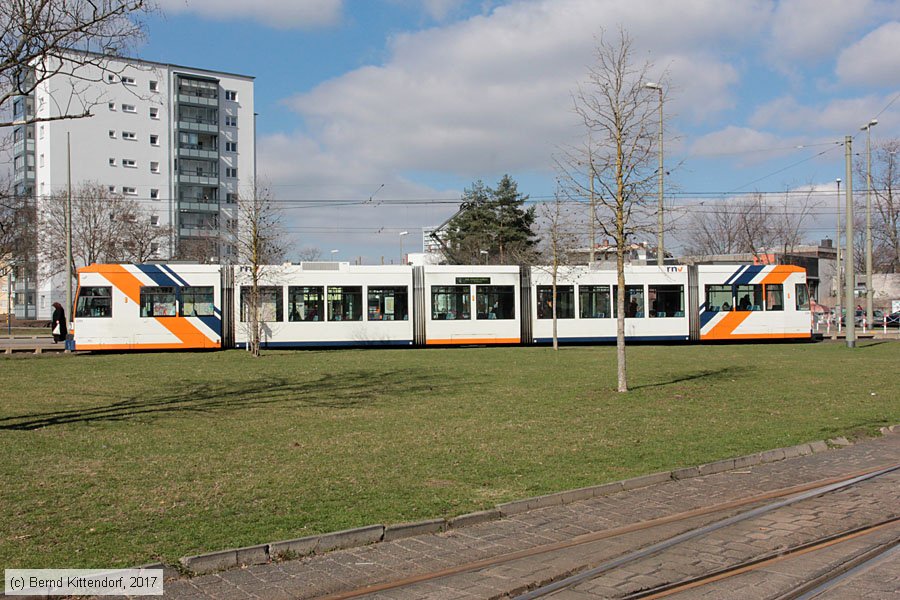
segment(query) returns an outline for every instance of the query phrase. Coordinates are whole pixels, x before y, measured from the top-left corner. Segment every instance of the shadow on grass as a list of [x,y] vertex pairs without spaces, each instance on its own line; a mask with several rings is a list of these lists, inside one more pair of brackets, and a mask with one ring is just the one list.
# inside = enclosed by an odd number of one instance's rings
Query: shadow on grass
[[325,375],[314,381],[297,382],[283,378],[268,378],[238,383],[226,382],[189,386],[179,389],[178,382],[166,382],[163,387],[170,388],[154,394],[144,394],[103,405],[87,408],[38,413],[9,417],[0,419],[0,430],[31,430],[60,425],[124,420],[187,413],[231,412],[265,406],[326,408],[341,409],[363,406],[374,406],[381,397],[399,398],[413,394],[435,393],[456,383],[441,375],[439,383],[437,377],[398,370],[378,373],[357,371]]
[[715,381],[742,376],[750,373],[752,369],[744,366],[730,366],[714,370],[706,370],[673,378],[668,380],[639,385],[629,386],[629,389],[634,390],[648,388],[661,387],[691,381],[705,379]]

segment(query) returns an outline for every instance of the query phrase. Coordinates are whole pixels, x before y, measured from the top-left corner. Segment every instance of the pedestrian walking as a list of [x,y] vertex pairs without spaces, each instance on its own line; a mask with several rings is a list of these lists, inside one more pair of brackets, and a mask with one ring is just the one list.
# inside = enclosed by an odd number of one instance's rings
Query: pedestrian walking
[[52,305],[54,309],[52,316],[52,320],[51,324],[54,343],[61,341],[65,341],[67,337],[67,323],[64,309],[59,302],[54,302]]

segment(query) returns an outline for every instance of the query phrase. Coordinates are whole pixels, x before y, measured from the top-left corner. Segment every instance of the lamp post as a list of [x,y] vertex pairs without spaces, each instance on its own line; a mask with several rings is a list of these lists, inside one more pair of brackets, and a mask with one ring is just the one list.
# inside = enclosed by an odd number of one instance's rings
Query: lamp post
[[878,123],[877,119],[872,119],[860,129],[867,131],[866,150],[866,174],[867,178],[866,199],[866,253],[865,257],[866,277],[866,321],[870,327],[873,325],[873,297],[872,274],[872,239],[871,216],[871,191],[872,191],[870,150],[871,128]]
[[484,264],[487,265],[488,260],[488,256],[489,254],[487,250],[480,250],[479,252],[484,258]]
[[846,344],[848,348],[856,348],[854,297],[855,271],[853,256],[853,223],[852,136],[846,135],[844,143],[845,148],[846,210],[846,235],[845,268],[847,272],[844,278],[845,282],[845,308],[847,317],[846,324]]
[[664,204],[663,200],[664,192],[664,174],[663,131],[663,88],[660,84],[647,82],[643,87],[658,91],[659,103],[658,148],[658,196],[657,235],[658,239],[657,256],[657,266],[664,266],[664,236],[663,232],[664,222]]
[[409,232],[407,231],[402,231],[399,233],[400,247],[400,260],[399,264],[404,264],[403,245],[403,237],[409,234]]
[[841,205],[840,190],[841,178],[836,178],[837,190],[837,223],[836,246],[836,282],[835,286],[836,296],[835,314],[836,324],[834,336],[835,340],[841,328],[841,233]]
[[337,249],[333,249],[330,251],[332,260],[333,261],[337,259],[337,253],[340,251]]

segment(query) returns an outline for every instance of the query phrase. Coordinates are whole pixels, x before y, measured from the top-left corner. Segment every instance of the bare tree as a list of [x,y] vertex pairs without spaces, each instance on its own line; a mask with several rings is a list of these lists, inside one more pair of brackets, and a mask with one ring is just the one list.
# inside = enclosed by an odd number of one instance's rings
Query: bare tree
[[[58,73],[65,72],[75,81],[96,81],[109,67],[109,60],[143,37],[144,27],[139,18],[155,8],[148,0],[6,0],[0,4],[0,114],[9,115],[8,105],[18,97],[30,94],[40,85]],[[12,119],[0,117],[0,128],[43,121],[87,117],[97,100],[86,97],[83,88],[73,84],[68,98],[54,98],[60,107],[59,114],[49,117],[40,117],[27,110],[12,113]]]
[[261,283],[265,277],[270,276],[274,265],[282,261],[286,250],[281,223],[281,214],[276,205],[274,195],[268,187],[255,182],[249,191],[238,195],[236,228],[231,233],[240,259],[243,264],[242,269],[250,279],[249,294],[241,297],[241,310],[248,334],[248,350],[255,358],[260,355],[263,322],[262,314],[263,292]]
[[551,277],[552,296],[551,300],[553,350],[558,350],[558,333],[557,308],[558,294],[557,284],[560,267],[568,263],[569,251],[577,244],[577,235],[573,232],[574,218],[571,203],[567,203],[558,189],[553,201],[541,205],[540,214],[546,226],[546,234],[543,238],[546,245],[545,251],[546,263],[550,266],[540,268],[549,270]]
[[320,248],[313,246],[303,246],[298,253],[297,257],[300,262],[313,262],[321,260],[322,256],[322,251]]
[[149,212],[141,208],[137,201],[109,191],[107,187],[95,182],[85,182],[72,190],[72,262],[66,267],[66,216],[67,192],[59,192],[44,200],[38,220],[38,252],[42,259],[42,277],[48,277],[68,271],[69,276],[74,278],[78,267],[105,262],[142,262],[152,257],[155,246],[166,242],[169,236],[168,228],[154,225]]
[[656,153],[658,107],[656,95],[651,95],[645,87],[652,65],[648,62],[635,64],[631,38],[621,29],[615,41],[599,40],[595,53],[595,62],[589,69],[587,79],[574,93],[574,106],[588,133],[588,151],[573,150],[559,162],[563,181],[569,195],[579,198],[588,197],[595,176],[600,188],[599,194],[595,194],[599,226],[605,234],[615,240],[617,271],[617,335],[618,391],[628,391],[625,349],[625,255],[630,238],[638,231],[645,231],[655,212],[655,199],[652,195],[658,180]]
[[873,230],[873,264],[875,269],[882,272],[893,273],[900,273],[900,194],[900,156],[900,139],[893,138],[876,145],[872,154]]

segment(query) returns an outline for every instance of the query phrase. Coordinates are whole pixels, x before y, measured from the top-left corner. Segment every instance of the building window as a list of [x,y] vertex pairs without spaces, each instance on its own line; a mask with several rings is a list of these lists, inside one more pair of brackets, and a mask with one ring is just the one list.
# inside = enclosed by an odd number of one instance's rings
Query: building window
[[157,174],[161,172],[160,171],[159,162],[154,161],[150,161],[150,171]]
[[109,138],[111,139],[115,139],[116,137],[116,131],[114,130],[109,130]]
[[233,90],[226,90],[225,95],[225,99],[229,101],[237,101],[237,92]]
[[237,152],[237,142],[226,142],[226,152]]
[[109,73],[111,74],[107,74],[107,81],[110,82],[114,82],[115,78],[113,74]]
[[159,117],[159,109],[155,107],[153,107],[149,109],[149,114],[150,118],[154,119],[158,119]]
[[116,108],[115,103],[111,102],[109,102],[108,105],[108,110],[112,111],[116,111]]
[[137,195],[136,188],[126,186],[122,188],[124,196],[125,195],[135,196]]
[[114,158],[109,158],[109,166],[111,166],[115,167],[116,165],[116,159]]
[[108,191],[111,193],[115,193],[116,187],[112,185],[111,185],[109,186],[108,187]]
[[151,252],[154,256],[158,256],[160,248],[158,243],[151,243]]
[[44,167],[45,165],[45,158],[44,154],[40,154],[39,159],[39,165],[40,167]]
[[40,125],[39,130],[39,138],[42,139],[44,138],[44,125]]
[[157,215],[151,215],[150,218],[150,224],[153,226],[158,226],[159,224],[159,216]]
[[150,145],[155,146],[159,146],[159,136],[156,134],[152,134],[149,136],[150,144]]
[[159,198],[159,190],[157,189],[151,189],[150,192],[150,198],[153,200],[158,200]]
[[122,134],[122,139],[124,140],[128,140],[135,141],[136,139],[136,133],[134,132],[123,131]]
[[237,178],[237,168],[228,167],[227,169],[226,167],[226,177],[229,178]]
[[159,88],[158,87],[158,82],[156,81],[151,80],[149,83],[149,90],[152,92],[157,92]]
[[123,112],[134,113],[138,112],[137,111],[135,106],[130,104],[122,104],[122,108]]
[[226,126],[235,127],[237,126],[237,116],[227,115],[225,118],[225,124]]
[[132,168],[136,168],[136,161],[133,159],[122,159],[122,166],[125,167]]
[[120,79],[124,85],[135,86],[136,84],[135,79],[131,77],[124,76]]
[[230,204],[234,204],[237,203],[238,199],[238,194],[236,193],[227,193],[226,196],[226,203]]

